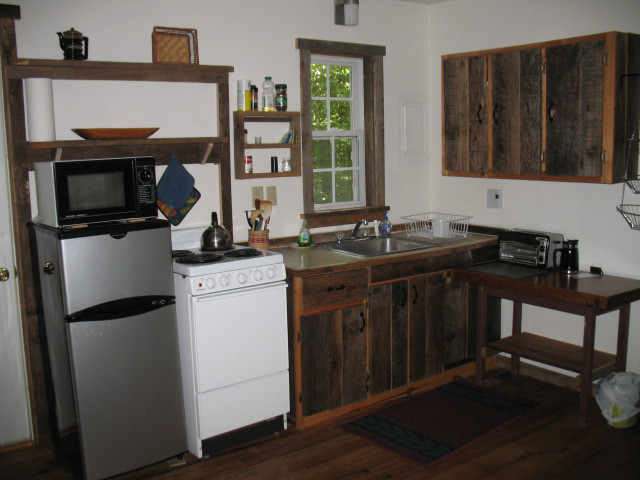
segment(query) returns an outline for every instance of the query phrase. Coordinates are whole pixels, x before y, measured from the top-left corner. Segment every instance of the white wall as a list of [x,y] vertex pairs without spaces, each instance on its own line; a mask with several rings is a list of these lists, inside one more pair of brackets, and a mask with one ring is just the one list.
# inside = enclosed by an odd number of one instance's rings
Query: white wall
[[[640,232],[631,230],[615,208],[621,201],[622,185],[594,185],[570,183],[482,179],[467,179],[441,176],[441,55],[510,46],[611,31],[640,33],[640,2],[632,0],[451,0],[428,7],[428,30],[430,121],[430,205],[435,211],[446,210],[474,215],[473,223],[510,228],[528,228],[561,233],[567,238],[579,239],[580,262],[583,269],[593,265],[601,266],[606,273],[640,279]],[[525,308],[523,328],[534,333],[549,334],[560,340],[578,344],[582,343],[582,318],[534,308]],[[632,305],[629,345],[628,369],[640,373],[640,301]],[[598,321],[595,348],[615,353],[617,316],[608,313]],[[504,209],[490,209],[486,207],[486,191],[490,188],[502,189],[504,193]],[[640,196],[634,198],[627,188],[625,203],[640,204]],[[505,302],[503,320],[510,316],[509,303]],[[510,328],[510,321],[503,321],[503,332]]]
[[[7,0],[21,7],[21,20],[16,21],[18,56],[30,58],[63,59],[56,33],[72,27],[89,37],[89,59],[104,61],[152,62],[151,32],[155,25],[197,29],[200,64],[233,66],[236,70],[230,75],[231,109],[235,109],[235,80],[248,78],[258,85],[265,75],[272,75],[275,81],[288,84],[289,110],[299,111],[299,53],[295,46],[295,38],[305,38],[362,43],[386,46],[387,54],[384,60],[385,94],[387,204],[392,208],[391,219],[398,222],[400,216],[427,210],[429,164],[425,157],[411,161],[397,161],[396,102],[399,97],[411,95],[424,100],[427,94],[426,32],[427,10],[425,6],[389,0],[364,1],[361,5],[359,27],[346,27],[333,25],[333,0],[87,0]],[[193,84],[189,92],[174,83],[167,94],[163,84],[134,85],[114,88],[106,81],[77,86],[72,82],[53,82],[57,139],[75,139],[69,128],[161,126],[156,136],[181,136],[186,124],[194,136],[208,135],[208,119],[213,117],[214,106],[205,87]],[[251,207],[251,187],[276,185],[278,189],[278,205],[274,207],[270,227],[273,237],[296,235],[302,210],[302,184],[299,178],[232,181],[233,211],[236,241],[246,240],[247,236],[243,211]],[[215,168],[188,165],[203,196],[179,227],[208,226],[211,212],[219,206]],[[0,385],[11,377],[0,364]],[[0,445],[23,437],[5,438],[0,431]],[[11,416],[12,412],[2,405],[3,415]],[[13,345],[20,350],[22,342],[15,338]],[[179,89],[179,102],[174,92]]]

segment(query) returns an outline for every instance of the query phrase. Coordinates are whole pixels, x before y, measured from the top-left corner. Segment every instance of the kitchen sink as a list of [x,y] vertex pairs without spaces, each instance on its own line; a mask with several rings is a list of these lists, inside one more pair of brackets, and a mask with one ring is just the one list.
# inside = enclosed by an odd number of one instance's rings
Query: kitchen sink
[[324,246],[326,248],[341,253],[362,257],[368,257],[399,253],[435,247],[439,246],[439,244],[425,241],[417,241],[400,238],[388,237],[390,238],[375,238],[363,240],[346,240],[339,243],[332,243]]

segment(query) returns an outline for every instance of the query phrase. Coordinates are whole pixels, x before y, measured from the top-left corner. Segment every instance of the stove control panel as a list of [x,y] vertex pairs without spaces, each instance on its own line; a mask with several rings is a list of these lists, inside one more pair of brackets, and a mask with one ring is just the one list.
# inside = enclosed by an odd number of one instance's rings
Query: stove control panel
[[284,280],[286,277],[285,267],[283,263],[276,263],[278,264],[267,265],[196,276],[186,278],[190,283],[190,293],[193,295],[200,295],[262,285]]

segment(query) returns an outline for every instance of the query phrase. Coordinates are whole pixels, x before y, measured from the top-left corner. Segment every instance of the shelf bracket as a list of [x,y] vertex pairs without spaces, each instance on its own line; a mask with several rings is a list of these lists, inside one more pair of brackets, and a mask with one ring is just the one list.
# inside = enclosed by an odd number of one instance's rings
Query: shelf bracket
[[214,143],[208,143],[206,149],[200,162],[201,164],[205,164],[207,161],[212,151]]

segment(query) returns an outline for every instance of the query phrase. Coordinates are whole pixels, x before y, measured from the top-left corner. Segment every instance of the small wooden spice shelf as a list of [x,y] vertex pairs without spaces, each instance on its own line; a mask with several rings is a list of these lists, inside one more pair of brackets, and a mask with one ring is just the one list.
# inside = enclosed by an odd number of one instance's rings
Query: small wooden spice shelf
[[[273,112],[251,111],[237,111],[233,113],[234,137],[234,166],[236,179],[248,179],[282,177],[292,177],[301,175],[301,153],[300,130],[300,112],[277,111]],[[247,150],[266,150],[268,149],[289,149],[291,164],[291,171],[285,172],[258,172],[250,174],[245,173],[244,166],[245,155]],[[245,143],[245,124],[249,122],[260,123],[289,123],[288,130],[296,130],[296,141],[292,143]]]

